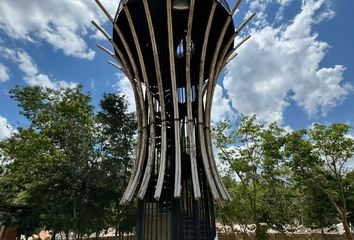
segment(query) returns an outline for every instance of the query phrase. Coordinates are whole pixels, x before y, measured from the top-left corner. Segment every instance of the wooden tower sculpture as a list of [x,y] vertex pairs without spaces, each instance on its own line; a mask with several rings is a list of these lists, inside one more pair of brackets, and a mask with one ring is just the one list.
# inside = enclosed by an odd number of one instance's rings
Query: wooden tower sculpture
[[92,22],[95,26],[112,44],[114,53],[100,45],[96,45],[114,58],[116,62],[108,61],[127,76],[133,89],[138,120],[138,135],[136,160],[128,186],[121,200],[122,205],[131,201],[136,194],[138,199],[137,240],[184,240],[195,239],[206,240],[214,239],[216,234],[215,227],[214,203],[229,200],[229,196],[219,176],[213,156],[210,127],[212,99],[219,74],[228,62],[236,55],[235,50],[250,37],[245,38],[234,47],[234,39],[255,14],[249,17],[235,30],[233,16],[240,4],[241,0],[230,10],[225,0],[121,0],[115,18],[111,16],[100,2],[95,0],[114,27],[112,37],[101,27],[96,22]]

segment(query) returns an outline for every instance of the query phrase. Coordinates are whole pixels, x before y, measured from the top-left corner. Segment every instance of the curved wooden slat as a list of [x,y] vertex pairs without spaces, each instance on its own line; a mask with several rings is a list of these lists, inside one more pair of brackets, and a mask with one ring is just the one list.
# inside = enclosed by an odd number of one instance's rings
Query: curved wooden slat
[[[243,40],[235,47],[233,51],[228,54],[225,53],[228,51],[223,52],[223,54],[221,54],[221,59],[219,60],[222,60],[218,65],[215,77],[216,78],[227,63],[227,59],[229,59],[228,55],[229,56],[240,46],[251,37],[249,36]],[[211,149],[211,135],[209,127],[204,130],[206,131],[205,134],[208,148]],[[211,160],[210,165],[213,167],[211,168],[214,173],[214,175],[218,175],[219,176],[214,158],[213,154],[212,156],[211,154]],[[221,181],[222,186],[227,194],[228,197],[226,198],[230,199],[232,199],[231,198],[222,182]],[[232,45],[228,43],[227,42],[225,49],[227,50]],[[232,39],[232,44],[233,42],[233,37]],[[238,54],[236,53],[234,56],[235,56]],[[215,89],[215,85],[214,88],[212,89]]]
[[191,70],[190,68],[191,56],[191,38],[194,10],[195,0],[191,0],[189,10],[187,30],[186,43],[186,86],[187,108],[188,129],[189,147],[189,152],[190,158],[192,179],[194,196],[195,199],[200,199],[201,195],[199,180],[198,175],[198,171],[196,157],[196,146],[195,131],[195,127],[193,118],[192,105],[191,100],[192,102]]
[[198,130],[200,142],[201,152],[203,165],[208,183],[210,189],[214,200],[219,200],[220,198],[219,194],[216,188],[215,182],[211,174],[208,158],[206,151],[205,141],[204,134],[203,106],[203,94],[202,87],[204,84],[204,70],[206,53],[208,44],[209,36],[214,15],[217,4],[214,0],[212,5],[206,28],[205,35],[203,43],[201,56],[200,61],[199,83],[198,100]]
[[114,62],[109,60],[109,61],[106,62],[119,70],[119,71],[123,71],[122,67],[118,65],[118,64]]
[[[220,55],[218,64],[216,66],[223,63],[221,62],[228,59],[224,59],[227,53],[227,52],[234,40],[240,32],[253,18],[256,14],[257,13],[254,13],[250,15],[230,37]],[[214,75],[209,75],[210,79],[212,79],[213,84],[210,88],[210,89],[214,89],[216,84],[217,77],[219,73],[213,69],[214,71]],[[251,37],[249,36],[245,38],[239,43],[234,47],[232,51],[234,51],[238,48]],[[214,92],[213,91],[210,93],[211,95],[212,98]],[[213,65],[215,68],[215,63],[213,61]],[[216,55],[217,58],[218,54],[218,52]],[[215,58],[215,53],[214,56]]]
[[[251,36],[248,36],[245,38],[233,48],[233,50],[228,53],[227,54],[227,49],[229,48],[233,42],[234,41],[232,37],[235,35],[233,35],[225,46],[218,63],[217,66],[217,70],[216,70],[214,78],[217,78],[221,71],[232,59],[238,55],[236,52],[237,49],[244,43],[248,40],[249,40]],[[214,83],[216,86],[216,81],[214,81]],[[215,89],[215,86],[214,87],[213,89]],[[229,41],[231,40],[232,38],[232,41]],[[226,48],[227,46],[228,48]]]
[[205,116],[205,123],[206,125],[204,131],[206,143],[206,146],[209,162],[214,179],[218,187],[219,192],[224,200],[229,200],[229,195],[220,179],[217,169],[215,169],[215,162],[212,150],[210,134],[210,113],[212,102],[212,95],[215,78],[214,80],[214,76],[216,64],[220,49],[222,43],[227,29],[232,20],[233,14],[235,13],[241,2],[241,0],[238,0],[226,20],[223,26],[217,41],[211,63],[210,67],[209,76],[209,81],[207,90]]
[[121,62],[133,89],[135,99],[136,107],[138,114],[138,130],[137,155],[137,160],[135,161],[131,176],[126,190],[119,204],[125,204],[126,202],[125,196],[128,191],[138,169],[141,168],[142,162],[143,157],[144,159],[144,149],[141,144],[146,141],[146,127],[144,127],[145,121],[144,122],[145,116],[144,118],[145,107],[144,107],[142,94],[140,82],[139,83],[134,81],[133,73],[130,69],[128,62],[125,58],[121,51],[118,47],[112,40],[112,38],[100,27],[96,27],[99,25],[92,20],[93,25],[110,41],[118,55],[117,57]]
[[99,44],[96,44],[97,48],[101,49],[103,51],[109,55],[113,58],[115,58],[115,54],[111,51],[105,47]]
[[147,0],[143,0],[144,9],[148,25],[153,53],[154,62],[155,66],[155,70],[157,81],[159,96],[160,109],[161,117],[161,143],[160,162],[160,166],[159,170],[158,179],[154,196],[155,199],[158,200],[160,199],[164,178],[166,165],[167,139],[167,131],[166,120],[165,103],[163,85],[161,74],[160,64],[157,46],[156,42],[154,29],[151,17],[150,11]]
[[[134,82],[131,82],[133,89],[137,90],[137,92],[139,99],[139,104],[137,104],[138,118],[138,130],[137,155],[137,159],[135,162],[129,182],[120,202],[120,204],[125,204],[127,201],[126,195],[127,195],[136,176],[137,172],[140,173],[142,168],[143,160],[145,157],[145,152],[146,146],[144,146],[146,141],[147,134],[146,133],[146,125],[145,108],[144,108],[142,92],[140,81],[138,81],[136,87]],[[125,40],[124,36],[116,25],[115,28],[119,36],[123,43],[124,47],[125,47],[132,65],[135,74],[138,79],[140,79],[134,59],[131,54],[130,49]],[[108,12],[98,0],[96,2],[103,12],[107,17],[112,24],[115,25],[112,18]],[[110,41],[116,50],[117,47],[115,44],[110,37]],[[133,81],[133,78],[128,78],[132,81]],[[124,56],[120,52],[119,56],[120,55]]]
[[[217,170],[216,165],[212,151],[212,147],[210,127],[210,117],[212,101],[212,98],[216,84],[218,75],[221,69],[220,69],[223,63],[222,61],[225,57],[229,48],[237,35],[244,27],[254,16],[256,14],[252,14],[239,28],[230,38],[223,50],[220,57],[221,61],[220,60],[216,68],[215,66],[218,55],[227,27],[230,22],[226,21],[219,37],[215,52],[212,61],[211,70],[208,77],[212,80],[209,83],[207,93],[206,108],[205,117],[206,127],[204,131],[206,140],[207,151],[209,155],[210,164],[211,166],[211,170],[214,176],[215,180],[219,182],[219,186],[222,188],[224,193],[223,198],[225,200],[229,200],[230,197],[225,187],[221,181]],[[235,50],[242,45],[240,44]],[[246,40],[242,41],[243,44],[248,38]]]
[[[214,81],[216,81],[214,77],[215,69],[221,46],[222,43],[227,29],[232,20],[233,15],[236,11],[238,7],[242,0],[238,0],[229,15],[225,21],[217,41],[216,45],[214,49],[214,53],[212,59],[210,67],[209,76],[209,81],[207,93],[206,104],[206,117],[205,115],[206,124],[210,124],[210,119],[209,115],[211,107],[212,95],[212,89],[214,85]],[[211,126],[206,126],[209,127]]]
[[[228,53],[228,51],[231,46],[234,42],[234,40],[243,28],[252,20],[255,15],[255,13],[254,13],[248,17],[240,26],[231,36],[228,40],[220,55],[218,62],[216,65],[216,71],[214,72],[214,76],[209,76],[212,81],[211,81],[213,84],[211,88],[212,89],[211,96],[213,96],[215,87],[217,82],[217,78],[220,72],[220,65],[222,65],[224,61],[227,61],[227,57],[226,56]],[[242,40],[233,48],[232,52],[234,52],[244,43],[248,40],[249,40],[250,36],[248,36]]]
[[114,21],[114,20],[107,10],[106,9],[99,0],[95,0],[96,4],[99,6],[103,13],[104,13],[111,23],[115,22]]
[[[150,87],[145,66],[145,64],[140,45],[135,28],[128,7],[125,5],[123,5],[123,11],[125,12],[128,22],[133,38],[136,49],[138,56],[142,74],[146,89],[146,93],[148,102],[148,107],[150,115],[150,141],[148,153],[148,159],[143,177],[138,194],[138,198],[143,198],[145,194],[149,181],[152,169],[152,166],[154,159],[156,141],[155,114],[153,106],[152,93],[151,95]],[[128,200],[130,201],[137,186],[139,178],[137,176],[131,187],[131,192],[128,196]]]
[[[135,62],[134,57],[126,40],[124,36],[118,26],[113,22],[113,18],[109,14],[104,8],[101,3],[100,5],[98,0],[96,1],[104,13],[111,22],[113,24],[114,28],[122,42],[127,54],[133,68],[134,73],[137,79],[137,90],[139,97],[139,103],[142,109],[138,115],[141,115],[142,126],[142,130],[140,136],[138,139],[138,147],[140,147],[140,153],[138,156],[137,167],[133,169],[132,174],[125,192],[122,197],[121,204],[123,204],[131,200],[132,196],[136,189],[138,182],[140,178],[144,160],[146,152],[147,128],[147,113],[144,104],[142,91],[139,71]],[[112,44],[116,44],[111,39]]]
[[172,5],[171,0],[167,0],[167,15],[168,37],[169,58],[170,68],[170,73],[172,92],[173,107],[174,115],[174,131],[175,153],[175,172],[174,195],[175,198],[179,198],[181,195],[181,157],[180,134],[180,124],[178,104],[178,99],[176,83],[175,60],[173,33],[172,18]]

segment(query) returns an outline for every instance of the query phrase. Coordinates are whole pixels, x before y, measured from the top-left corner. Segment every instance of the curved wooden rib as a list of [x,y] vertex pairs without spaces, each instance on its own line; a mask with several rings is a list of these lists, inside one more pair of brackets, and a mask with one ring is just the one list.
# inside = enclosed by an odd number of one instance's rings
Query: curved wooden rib
[[189,147],[189,151],[191,166],[192,181],[193,185],[194,199],[200,199],[201,195],[198,173],[196,157],[196,146],[195,131],[195,127],[193,118],[192,105],[191,100],[192,102],[192,97],[191,74],[190,70],[191,54],[191,36],[193,20],[195,0],[190,0],[190,4],[187,29],[186,46],[186,86],[187,108],[188,129]]
[[160,166],[159,170],[158,179],[154,196],[155,199],[159,201],[163,185],[165,171],[166,165],[167,140],[166,134],[167,134],[166,118],[165,105],[163,86],[159,59],[157,46],[156,42],[154,29],[151,17],[150,10],[148,5],[147,0],[143,0],[143,3],[148,25],[152,47],[155,66],[159,96],[160,109],[161,117],[161,143],[160,162]]
[[101,49],[103,51],[109,55],[113,58],[115,58],[115,54],[111,51],[105,47],[99,44],[96,44],[97,48]]
[[123,195],[121,203],[124,204],[130,201],[137,187],[138,182],[142,173],[144,161],[145,160],[147,145],[147,113],[144,102],[143,97],[143,92],[141,84],[141,79],[138,68],[131,50],[129,45],[126,40],[123,34],[117,24],[113,23],[114,28],[118,35],[127,53],[129,59],[131,63],[137,82],[136,80],[137,91],[139,95],[140,103],[142,111],[137,115],[141,114],[142,124],[141,140],[141,144],[137,146],[141,147],[141,153],[139,156],[136,169],[133,169],[132,174],[127,186],[126,190]]
[[108,60],[110,61],[107,61],[107,63],[116,68],[120,71],[123,71],[125,73],[121,66],[120,66],[116,63],[112,61]]
[[180,124],[178,104],[178,100],[176,82],[175,63],[173,34],[172,21],[172,7],[171,0],[167,0],[167,14],[168,36],[169,55],[170,69],[170,74],[172,90],[173,107],[174,115],[174,127],[175,149],[175,174],[174,193],[174,197],[178,199],[181,195],[181,160],[180,137]]
[[99,0],[95,0],[96,4],[99,6],[102,11],[106,16],[111,23],[115,22],[114,21],[114,20],[107,10],[106,9]]
[[225,58],[225,60],[220,69],[219,70],[219,71],[223,69],[225,69],[223,68],[239,54],[236,52],[232,52],[232,54],[228,54]]
[[[212,98],[216,84],[218,75],[221,69],[223,63],[222,61],[225,57],[229,48],[237,35],[249,21],[253,18],[255,14],[253,14],[243,23],[242,23],[238,30],[233,34],[224,48],[221,54],[221,57],[218,64],[216,68],[215,67],[218,54],[225,34],[224,30],[226,31],[227,27],[230,22],[226,21],[225,23],[217,44],[212,61],[211,70],[209,76],[211,80],[208,85],[206,106],[205,119],[206,124],[208,124],[205,129],[205,135],[207,148],[209,156],[211,167],[212,172],[217,181],[219,181],[221,186],[224,190],[225,195],[222,197],[226,200],[231,199],[223,184],[220,180],[216,165],[212,151],[212,145],[210,127],[210,117],[212,101]],[[248,38],[241,42],[244,43]],[[236,50],[241,44],[239,44]]]
[[[149,181],[152,169],[154,158],[156,139],[155,116],[153,105],[152,95],[151,93],[144,61],[139,41],[136,32],[129,10],[127,6],[123,4],[123,11],[125,12],[131,31],[136,48],[143,77],[144,82],[146,87],[146,92],[148,103],[148,108],[150,111],[150,141],[148,155],[148,159],[143,178],[138,194],[138,198],[142,199],[144,197]],[[133,191],[129,196],[128,200],[130,201],[132,197],[136,187],[137,187],[139,178],[136,178],[135,184],[131,187]]]
[[[140,178],[141,173],[146,152],[147,132],[147,115],[144,103],[141,84],[139,72],[133,56],[129,46],[126,41],[124,36],[116,24],[115,24],[113,19],[108,12],[100,2],[99,0],[96,0],[96,2],[106,16],[113,25],[117,33],[120,38],[127,53],[133,69],[137,81],[135,83],[133,77],[129,78],[134,90],[138,94],[139,103],[135,106],[140,106],[138,110],[138,124],[141,123],[141,130],[138,126],[138,130],[137,155],[137,161],[136,161],[129,181],[126,189],[120,202],[120,204],[125,204],[128,200],[128,196],[133,195],[130,191],[131,187],[135,180]],[[108,38],[119,55],[123,57],[122,52],[118,53],[116,44],[112,40],[112,38]],[[135,192],[135,188],[133,192]]]
[[[239,46],[240,46],[251,37],[250,36],[246,38],[239,44],[230,52],[227,54],[226,55],[227,51],[223,52],[221,55],[220,62],[219,62],[215,76],[217,79],[217,77],[222,69],[224,68],[227,63],[227,61],[232,54],[234,53],[233,57],[237,56],[237,52],[236,54],[235,52]],[[213,170],[214,174],[219,176],[217,170],[216,164],[214,158],[213,154],[211,163],[212,167],[212,172]],[[208,133],[205,134],[208,142],[209,142],[209,146],[211,146],[211,135],[209,130]],[[226,189],[224,185],[222,185],[228,197],[228,199],[232,199],[231,198]],[[223,49],[226,50],[230,48],[231,44],[227,43],[225,48]],[[214,88],[212,89],[215,89],[215,85]],[[210,129],[205,129],[208,130]]]
[[[212,82],[214,82],[213,91],[214,91],[216,84],[217,80],[216,82],[218,76],[223,68],[235,57],[239,54],[235,52],[240,46],[248,40],[249,40],[251,36],[250,35],[245,38],[239,43],[228,53],[227,52],[231,45],[234,41],[235,38],[238,34],[240,30],[240,29],[236,31],[235,31],[233,35],[230,37],[223,50],[220,56],[215,73],[213,79],[216,79]],[[255,15],[256,14],[252,14],[245,22],[247,22],[251,20]],[[207,92],[205,91],[207,90],[203,91],[203,95]],[[212,92],[212,96],[214,93],[215,92]]]
[[213,3],[207,24],[202,50],[200,61],[199,83],[198,100],[198,130],[200,141],[201,152],[203,165],[208,183],[210,189],[214,200],[219,200],[220,198],[217,190],[210,170],[208,158],[206,151],[204,136],[203,113],[203,94],[202,87],[204,84],[204,70],[205,60],[208,43],[210,31],[217,3],[215,0]]
[[[214,93],[215,86],[217,81],[217,77],[219,73],[217,70],[219,69],[219,65],[223,63],[222,62],[227,60],[226,56],[229,49],[232,43],[233,45],[234,41],[234,40],[240,32],[252,19],[256,14],[257,13],[254,13],[250,15],[230,37],[220,55],[216,70],[216,72],[214,68],[214,75],[211,75],[209,76],[212,81],[211,82],[213,83],[211,87],[209,85],[208,90],[211,89],[212,89],[211,96],[212,97]],[[247,41],[251,36],[249,36],[245,38],[233,48],[233,52],[240,47],[243,43]],[[216,56],[216,60],[218,55],[217,53],[213,55]],[[218,50],[219,52],[220,47],[220,45]],[[215,64],[214,62],[214,66],[215,68]]]
[[[210,124],[210,120],[210,118],[207,113],[210,113],[212,97],[212,90],[214,83],[215,79],[214,78],[215,69],[218,57],[222,42],[223,42],[226,31],[230,24],[234,13],[235,13],[238,7],[242,0],[238,0],[234,7],[225,21],[225,22],[221,31],[217,42],[215,48],[210,67],[209,76],[209,81],[207,93],[206,104],[206,114],[205,119],[209,121],[206,121],[206,124]],[[208,126],[206,127],[211,127],[209,126]]]
[[224,200],[229,200],[230,197],[223,184],[219,176],[213,154],[212,149],[211,141],[210,126],[210,113],[212,102],[212,91],[214,84],[215,79],[214,78],[215,68],[221,45],[224,39],[225,34],[228,27],[232,20],[233,16],[241,2],[241,0],[238,0],[226,20],[221,31],[217,42],[215,48],[211,63],[209,74],[209,78],[210,80],[208,85],[206,101],[205,122],[206,125],[204,131],[207,151],[209,158],[209,162],[214,179],[217,184],[219,191],[221,195]]
[[[125,58],[121,51],[108,34],[96,23],[92,21],[93,25],[110,41],[118,56],[117,58],[121,60],[122,65],[129,80],[133,89],[135,99],[136,107],[138,114],[138,129],[139,135],[138,133],[137,152],[137,160],[135,161],[131,176],[126,190],[119,204],[125,204],[126,202],[125,196],[135,176],[137,171],[141,168],[145,153],[145,147],[142,147],[142,145],[146,140],[146,128],[145,111],[145,107],[143,103],[143,99],[140,82],[135,82],[127,60]],[[135,67],[135,62],[132,60],[132,66]],[[126,52],[130,52],[128,48]],[[134,73],[136,73],[136,69],[134,69]]]
[[[217,78],[222,69],[226,66],[227,63],[237,56],[236,50],[252,36],[248,36],[245,38],[233,48],[233,50],[228,53],[226,52],[234,41],[235,35],[232,35],[230,39],[226,45],[225,46],[224,50],[223,50],[218,63],[217,66],[217,70],[216,70],[214,78]],[[213,90],[214,92],[215,87],[214,85]],[[214,83],[216,86],[216,81]]]
[[[216,71],[215,71],[213,76],[209,76],[212,81],[210,81],[214,84],[211,86],[212,92],[210,93],[212,98],[212,95],[213,97],[215,87],[217,82],[217,78],[220,70],[220,64],[221,66],[225,60],[226,62],[228,58],[226,56],[228,53],[228,51],[231,46],[234,42],[234,40],[241,30],[246,26],[248,22],[250,22],[255,15],[255,13],[254,13],[248,17],[240,26],[231,36],[228,40],[220,55],[218,63],[216,65]],[[250,38],[250,36],[249,36],[245,38],[233,48],[232,52],[236,51],[240,46]],[[210,89],[208,86],[208,90]]]

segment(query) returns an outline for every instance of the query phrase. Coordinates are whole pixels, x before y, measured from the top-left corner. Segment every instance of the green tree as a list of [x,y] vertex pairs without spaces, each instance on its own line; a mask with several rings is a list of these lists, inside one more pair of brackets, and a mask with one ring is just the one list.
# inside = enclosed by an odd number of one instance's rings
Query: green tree
[[289,140],[287,146],[287,150],[292,160],[291,165],[294,172],[297,176],[297,180],[306,185],[317,188],[322,191],[329,201],[343,224],[346,234],[347,239],[353,239],[350,230],[348,218],[348,211],[347,202],[348,196],[354,194],[347,191],[344,183],[344,179],[346,171],[345,166],[349,159],[353,156],[354,150],[354,140],[347,136],[350,127],[345,124],[334,124],[327,126],[319,124],[315,124],[308,132],[304,130],[297,131],[289,134]]
[[134,153],[132,146],[134,141],[135,127],[135,116],[127,113],[126,103],[122,96],[110,94],[104,96],[101,103],[102,109],[96,117],[93,108],[90,104],[91,99],[89,95],[82,92],[82,86],[77,87],[56,90],[37,87],[14,88],[11,92],[11,96],[17,101],[23,115],[28,119],[29,127],[20,127],[16,133],[10,138],[0,142],[1,158],[3,162],[0,183],[2,190],[0,197],[1,203],[12,204],[23,204],[29,206],[31,210],[30,214],[18,216],[12,221],[20,223],[21,232],[27,235],[37,228],[46,228],[54,232],[65,231],[68,237],[69,230],[75,232],[74,238],[81,238],[86,234],[96,233],[111,226],[117,226],[117,218],[119,223],[125,221],[121,229],[130,230],[134,227],[128,224],[134,210],[132,207],[117,210],[118,206],[118,201],[125,187],[130,170]]
[[135,140],[134,135],[137,127],[135,114],[131,113],[127,113],[127,104],[124,98],[124,95],[114,94],[105,94],[100,102],[101,110],[97,116],[97,121],[100,127],[99,135],[100,149],[100,157],[102,158],[101,167],[107,176],[105,180],[107,185],[112,187],[108,198],[111,202],[109,210],[107,214],[108,220],[116,229],[116,235],[131,231],[135,225],[135,209],[133,204],[123,207],[118,204],[124,192],[130,175],[134,156],[134,152]]
[[[247,202],[251,221],[256,224],[256,235],[257,239],[266,239],[266,229],[261,223],[267,223],[268,227],[275,228],[283,232],[284,225],[296,216],[295,204],[293,203],[296,198],[292,187],[292,183],[289,179],[289,169],[286,164],[287,158],[284,152],[284,147],[286,140],[286,136],[285,131],[274,123],[265,126],[256,122],[255,116],[252,117],[242,116],[239,126],[233,131],[230,122],[220,122],[214,130],[215,145],[220,150],[219,159],[230,167],[226,174],[228,179],[235,179],[239,183],[228,189],[232,193],[236,190],[241,194],[230,204],[229,208],[235,207],[238,201]],[[241,222],[242,218],[237,214],[238,221]]]
[[344,181],[345,191],[350,194],[347,194],[348,218],[349,222],[353,224],[354,222],[354,170],[352,170],[346,174]]
[[303,203],[304,221],[304,225],[311,228],[320,228],[325,240],[324,228],[332,225],[338,221],[337,217],[336,212],[325,194],[313,185],[303,185],[301,187],[303,195]]

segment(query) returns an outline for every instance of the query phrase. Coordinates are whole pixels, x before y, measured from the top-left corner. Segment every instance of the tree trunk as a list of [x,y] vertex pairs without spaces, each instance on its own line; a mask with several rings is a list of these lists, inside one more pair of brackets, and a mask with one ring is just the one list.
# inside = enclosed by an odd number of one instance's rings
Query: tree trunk
[[343,226],[344,227],[345,233],[347,240],[354,240],[350,230],[350,228],[346,214],[347,213],[343,211],[341,218]]

